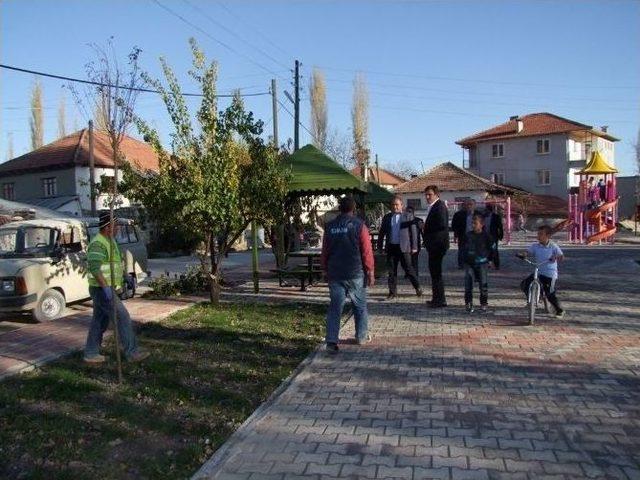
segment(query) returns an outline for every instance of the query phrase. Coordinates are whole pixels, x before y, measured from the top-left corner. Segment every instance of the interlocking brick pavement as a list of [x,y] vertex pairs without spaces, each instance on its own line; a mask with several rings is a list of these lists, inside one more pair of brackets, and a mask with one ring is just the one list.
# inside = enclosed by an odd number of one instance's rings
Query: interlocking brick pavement
[[[600,248],[568,247],[557,288],[568,314],[562,321],[542,313],[534,326],[527,325],[526,313],[518,282],[530,272],[511,258],[513,251],[503,249],[503,270],[490,273],[490,312],[468,315],[462,306],[462,274],[454,268],[455,251],[448,255],[446,277],[449,309],[429,311],[407,283],[401,287],[401,298],[390,303],[383,302],[386,281],[370,290],[370,329],[375,339],[362,347],[354,344],[352,319],[341,330],[341,351],[335,356],[318,349],[279,392],[246,422],[193,478],[287,479],[292,478],[515,479],[640,478],[640,270],[640,248]],[[326,301],[326,287],[316,286],[302,293],[267,284],[258,298],[286,301]],[[238,295],[252,298],[247,290]]]

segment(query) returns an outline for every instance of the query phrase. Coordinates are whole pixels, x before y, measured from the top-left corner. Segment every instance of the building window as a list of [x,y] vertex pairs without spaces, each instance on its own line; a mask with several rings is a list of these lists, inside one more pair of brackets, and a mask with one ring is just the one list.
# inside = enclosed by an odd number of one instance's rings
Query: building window
[[584,142],[584,157],[588,162],[591,155],[591,142]]
[[421,205],[421,199],[417,198],[419,199],[412,198],[414,199],[407,199],[406,206],[409,207],[413,208],[414,210],[418,210],[422,208]]
[[499,158],[504,156],[504,144],[493,144],[492,147],[492,157],[495,158]]
[[550,143],[549,139],[539,139],[541,140],[537,140],[537,154],[548,154],[550,149]]
[[51,197],[57,195],[57,186],[56,177],[52,177],[48,178],[42,178],[43,194],[44,197]]
[[14,188],[14,183],[4,183],[2,186],[2,197],[6,200],[12,201],[15,199]]
[[504,184],[505,180],[505,178],[504,173],[496,173],[492,174],[492,181],[497,184]]
[[548,170],[537,170],[538,185],[542,186],[546,185],[550,185],[550,171]]

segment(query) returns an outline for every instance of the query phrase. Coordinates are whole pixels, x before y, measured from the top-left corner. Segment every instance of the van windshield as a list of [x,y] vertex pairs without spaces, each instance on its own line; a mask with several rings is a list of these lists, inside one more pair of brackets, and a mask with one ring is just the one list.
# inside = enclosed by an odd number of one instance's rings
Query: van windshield
[[59,232],[57,229],[47,227],[29,226],[22,226],[17,228],[6,228],[0,229],[0,257],[4,258],[21,257],[46,257],[51,255],[58,242]]

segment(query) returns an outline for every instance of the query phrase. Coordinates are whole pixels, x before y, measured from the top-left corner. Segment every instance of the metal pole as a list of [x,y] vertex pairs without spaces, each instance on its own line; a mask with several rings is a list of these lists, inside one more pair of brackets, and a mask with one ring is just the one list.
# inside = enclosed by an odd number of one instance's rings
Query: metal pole
[[295,60],[295,67],[294,90],[294,151],[297,151],[299,148],[299,128],[300,118],[299,95],[299,68],[300,62],[297,60]]
[[259,282],[258,261],[257,228],[255,220],[252,220],[251,225],[252,247],[252,265],[253,273],[254,293],[259,293]]
[[276,80],[272,78],[271,82],[272,104],[273,128],[273,132],[274,146],[279,149],[278,130],[278,118],[277,99],[277,95]]
[[90,200],[91,216],[94,217],[97,215],[96,206],[95,178],[94,144],[94,134],[93,121],[89,120],[88,124],[89,136],[89,172],[90,194]]
[[[110,248],[110,267],[111,285],[114,297],[111,307],[111,317],[114,327],[115,344],[118,375],[118,382],[122,383],[123,379],[122,368],[122,362],[120,352],[120,346],[119,331],[117,319],[116,301],[115,296],[117,295],[116,288],[114,261],[116,226],[114,221],[115,219],[114,210],[115,204],[117,200],[118,190],[117,186],[118,182],[118,147],[117,140],[112,139],[112,144],[114,168],[114,178],[112,192],[112,198],[110,202],[110,225],[111,229]],[[116,133],[111,134],[115,136]]]

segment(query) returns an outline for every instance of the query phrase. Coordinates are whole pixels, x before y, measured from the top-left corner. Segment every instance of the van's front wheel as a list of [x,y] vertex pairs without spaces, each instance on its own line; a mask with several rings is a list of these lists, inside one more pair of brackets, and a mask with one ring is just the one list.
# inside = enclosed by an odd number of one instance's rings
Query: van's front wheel
[[66,304],[64,296],[58,291],[54,289],[50,289],[43,294],[33,312],[33,315],[36,320],[40,322],[47,322],[59,318],[64,311]]

